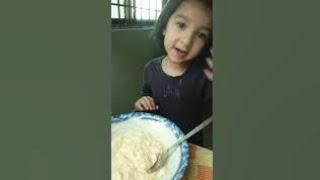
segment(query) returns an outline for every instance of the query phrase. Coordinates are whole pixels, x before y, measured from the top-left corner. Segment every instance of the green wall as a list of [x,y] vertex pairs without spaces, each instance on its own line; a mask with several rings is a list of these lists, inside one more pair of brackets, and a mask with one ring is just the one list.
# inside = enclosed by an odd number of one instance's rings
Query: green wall
[[154,42],[151,38],[152,29],[151,28],[147,29],[128,29],[122,30],[116,29],[112,31],[112,99],[112,115],[118,114],[125,113],[132,111],[135,100],[140,96],[140,91],[142,87],[143,77],[143,69],[146,62],[152,58],[157,56],[158,52],[156,51],[156,47]]
[[215,63],[215,99],[214,103],[215,111],[214,135],[215,151],[215,179],[230,180],[302,180],[319,179],[320,144],[319,97],[320,88],[319,77],[319,34],[320,30],[319,19],[318,1],[274,1],[252,0],[234,1],[214,1],[216,23],[215,24],[215,43],[217,47]]
[[0,145],[0,180],[104,180],[111,179],[110,156],[110,114],[109,108],[111,84],[109,79],[110,69],[110,36],[109,1],[93,1],[63,0],[47,1],[35,0],[19,1],[0,1]]

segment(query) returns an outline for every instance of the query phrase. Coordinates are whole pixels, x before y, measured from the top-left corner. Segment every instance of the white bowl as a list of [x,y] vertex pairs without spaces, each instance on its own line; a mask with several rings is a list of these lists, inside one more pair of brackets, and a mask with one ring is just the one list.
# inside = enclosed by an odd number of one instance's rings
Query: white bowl
[[[143,128],[143,130],[151,133],[155,136],[161,138],[162,142],[164,143],[164,147],[167,148],[174,144],[178,139],[184,135],[180,129],[171,121],[161,116],[149,113],[139,112],[132,112],[132,113],[116,115],[117,116],[112,116],[112,137],[116,136],[117,134],[125,132],[130,129],[135,128]],[[183,176],[185,172],[188,165],[189,159],[189,148],[188,144],[185,140],[180,146],[170,157],[167,162],[168,166],[168,171],[164,179],[173,180],[180,180]]]

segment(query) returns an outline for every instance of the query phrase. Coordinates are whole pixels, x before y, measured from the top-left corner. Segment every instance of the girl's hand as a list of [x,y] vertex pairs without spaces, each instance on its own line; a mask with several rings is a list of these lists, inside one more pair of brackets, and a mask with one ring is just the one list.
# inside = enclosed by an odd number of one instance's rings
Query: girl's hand
[[212,81],[213,79],[213,62],[211,58],[206,58],[206,61],[209,67],[210,68],[204,69],[204,72],[208,79]]
[[140,111],[151,111],[158,110],[159,108],[159,106],[155,104],[154,99],[152,97],[148,96],[144,96],[142,97],[136,101],[134,106],[135,110]]

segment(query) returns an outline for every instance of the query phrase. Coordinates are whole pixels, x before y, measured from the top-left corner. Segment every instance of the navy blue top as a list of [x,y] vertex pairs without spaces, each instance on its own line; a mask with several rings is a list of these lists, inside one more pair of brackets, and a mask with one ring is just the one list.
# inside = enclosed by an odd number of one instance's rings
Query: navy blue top
[[[162,56],[152,60],[145,65],[144,72],[144,82],[142,92],[142,96],[151,96],[159,107],[159,110],[153,112],[169,119],[175,123],[185,134],[198,125],[212,114],[212,82],[208,80],[203,71],[207,66],[204,59],[197,59],[192,62],[191,63],[186,71],[180,76],[173,77],[166,74],[161,67],[161,63],[164,57]],[[199,132],[189,139],[189,142],[199,145],[203,145],[202,138],[202,133]]]

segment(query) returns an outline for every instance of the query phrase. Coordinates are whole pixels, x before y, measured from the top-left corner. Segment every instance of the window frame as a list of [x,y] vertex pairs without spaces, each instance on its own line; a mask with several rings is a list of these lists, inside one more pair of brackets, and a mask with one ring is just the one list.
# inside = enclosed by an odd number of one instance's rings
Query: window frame
[[[111,2],[111,6],[117,6],[118,8],[118,18],[112,18],[112,16],[111,15],[112,29],[121,29],[140,28],[148,28],[154,26],[154,25],[157,20],[158,19],[150,19],[150,11],[157,11],[156,16],[160,14],[163,6],[163,3],[167,1],[168,0],[157,0],[158,1],[162,1],[161,4],[162,2],[160,9],[151,10],[150,7],[150,2],[155,1],[155,0],[149,0],[149,8],[143,8],[137,7],[131,4],[127,4],[125,0],[123,4],[120,4],[120,1],[118,0],[116,4]],[[147,10],[149,11],[149,19],[143,19],[140,17],[135,17],[135,13],[132,18],[132,9],[136,9]],[[125,9],[124,14],[124,18],[120,18],[120,7],[124,7]],[[129,1],[130,3],[133,1]],[[112,7],[111,10],[112,12]]]

